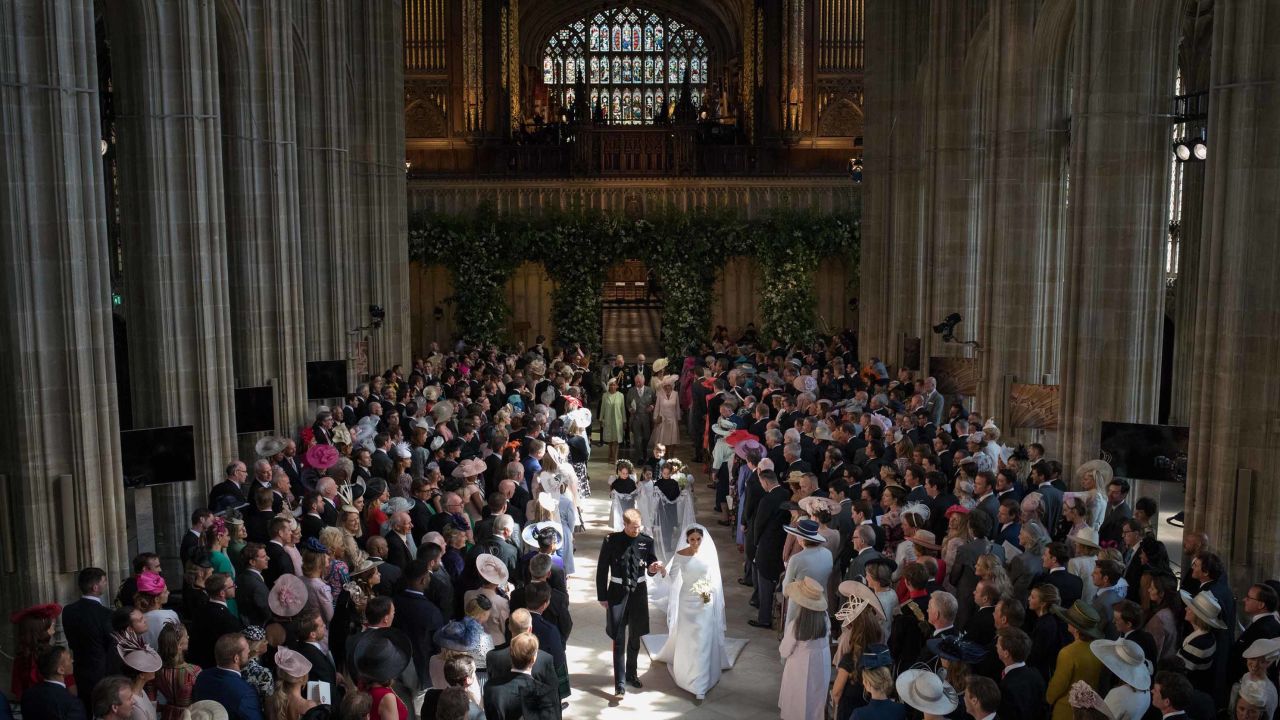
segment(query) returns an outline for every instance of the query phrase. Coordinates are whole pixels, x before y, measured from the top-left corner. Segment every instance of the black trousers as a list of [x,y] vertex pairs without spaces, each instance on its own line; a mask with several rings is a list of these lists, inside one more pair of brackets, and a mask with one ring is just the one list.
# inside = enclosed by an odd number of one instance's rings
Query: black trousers
[[638,657],[642,637],[649,632],[649,621],[647,595],[646,590],[638,590],[630,593],[619,603],[610,602],[607,609],[608,615],[607,630],[611,630],[613,663],[615,684],[621,684],[625,677],[635,677],[638,672]]
[[759,605],[758,610],[757,622],[771,625],[773,620],[773,604],[775,588],[779,578],[777,574],[771,575],[761,571],[757,566],[756,573],[756,597]]

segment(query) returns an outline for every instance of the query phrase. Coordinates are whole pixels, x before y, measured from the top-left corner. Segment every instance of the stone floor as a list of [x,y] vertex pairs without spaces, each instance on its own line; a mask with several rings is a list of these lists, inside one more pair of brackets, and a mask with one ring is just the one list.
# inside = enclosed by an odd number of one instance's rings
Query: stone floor
[[[595,600],[595,569],[601,541],[608,532],[609,501],[607,483],[611,471],[606,447],[596,446],[589,468],[593,495],[583,503],[587,531],[576,536],[575,557],[577,573],[568,579],[574,625],[567,653],[573,691],[565,718],[620,718],[625,717],[709,719],[713,720],[778,717],[777,702],[782,667],[775,633],[747,626],[749,590],[735,581],[741,576],[741,559],[727,527],[718,526],[713,510],[713,491],[707,488],[700,467],[696,499],[698,521],[710,529],[719,550],[725,587],[729,637],[749,639],[734,668],[724,673],[718,685],[700,702],[674,684],[663,663],[651,663],[642,647],[639,663],[642,690],[630,689],[620,701],[613,696],[611,642],[604,632],[604,612]],[[665,633],[664,614],[655,609],[651,611],[651,630]],[[667,454],[687,461],[693,457],[688,445],[680,445]]]

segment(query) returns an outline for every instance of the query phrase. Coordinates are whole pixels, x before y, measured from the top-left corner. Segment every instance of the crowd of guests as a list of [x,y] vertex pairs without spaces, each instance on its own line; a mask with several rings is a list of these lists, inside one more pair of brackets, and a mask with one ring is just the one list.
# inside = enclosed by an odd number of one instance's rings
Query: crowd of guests
[[844,719],[1106,717],[1115,719],[1231,717],[1272,719],[1276,711],[1276,661],[1280,656],[1279,583],[1270,579],[1232,592],[1223,561],[1202,532],[1185,531],[1181,566],[1176,568],[1156,535],[1157,507],[1151,498],[1131,498],[1130,484],[1099,459],[1069,471],[1037,445],[1004,445],[998,423],[940,395],[935,379],[890,370],[876,359],[859,365],[848,338],[837,337],[804,350],[742,348],[724,338],[716,353],[686,365],[691,430],[712,474],[721,525],[733,527],[744,561],[739,583],[753,587],[748,624],[781,632],[784,667],[778,708],[785,719]]
[[584,406],[583,369],[536,347],[520,354],[462,353],[421,358],[407,374],[398,365],[319,413],[293,437],[266,437],[256,444],[256,458],[230,460],[180,542],[181,576],[172,577],[154,552],[134,558],[131,576],[113,584],[98,567],[79,572],[79,600],[64,608],[50,603],[13,613],[17,642],[10,698],[26,720],[85,718],[278,720],[450,718],[561,718],[570,692],[565,646],[573,629],[565,577],[574,572],[572,536],[582,528],[578,493],[588,493],[591,414]]
[[779,714],[784,718],[1042,718],[1159,718],[1274,717],[1280,636],[1276,582],[1229,588],[1223,562],[1203,533],[1186,532],[1180,569],[1153,534],[1157,511],[1101,460],[1066,469],[1037,445],[1008,447],[996,422],[942,397],[934,380],[856,360],[851,337],[835,336],[801,349],[719,339],[670,364],[615,357],[595,366],[577,350],[460,348],[392,368],[318,414],[292,438],[264,437],[254,459],[230,461],[181,541],[181,577],[167,576],[158,555],[139,554],[129,577],[114,585],[95,567],[81,571],[76,603],[32,607],[12,615],[17,642],[11,695],[26,720],[231,718],[238,720],[465,718],[560,718],[570,691],[566,647],[572,628],[565,576],[574,573],[573,535],[582,529],[580,498],[589,495],[590,432],[597,427],[614,460],[623,446],[644,462],[673,435],[654,436],[654,427],[682,423],[715,491],[717,520],[733,532],[742,557],[740,583],[752,587],[748,623],[776,631],[782,641]]

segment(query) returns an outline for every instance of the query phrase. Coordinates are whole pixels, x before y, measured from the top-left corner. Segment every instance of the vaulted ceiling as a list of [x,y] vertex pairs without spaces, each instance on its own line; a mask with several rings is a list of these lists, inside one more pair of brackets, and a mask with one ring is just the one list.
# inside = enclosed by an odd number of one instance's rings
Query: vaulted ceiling
[[542,50],[552,34],[569,23],[601,10],[617,8],[623,6],[653,10],[661,15],[669,15],[698,30],[711,45],[721,62],[727,62],[740,54],[744,3],[749,7],[753,0],[642,0],[637,2],[590,0],[526,0],[520,4],[520,30],[522,58],[525,65],[540,67]]

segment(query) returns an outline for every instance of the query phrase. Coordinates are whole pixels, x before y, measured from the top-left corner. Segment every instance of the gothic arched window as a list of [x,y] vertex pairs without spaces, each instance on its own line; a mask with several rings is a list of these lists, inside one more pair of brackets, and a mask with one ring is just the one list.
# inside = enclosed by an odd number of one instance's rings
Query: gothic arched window
[[690,82],[690,99],[697,107],[706,95],[711,81],[708,45],[700,33],[677,20],[637,6],[623,6],[615,9],[604,10],[574,22],[552,34],[544,51],[543,76],[552,106],[570,106],[574,82],[587,82],[591,87],[589,97],[596,98],[592,103],[609,122],[634,124],[648,123],[665,115],[678,99],[685,78]]

